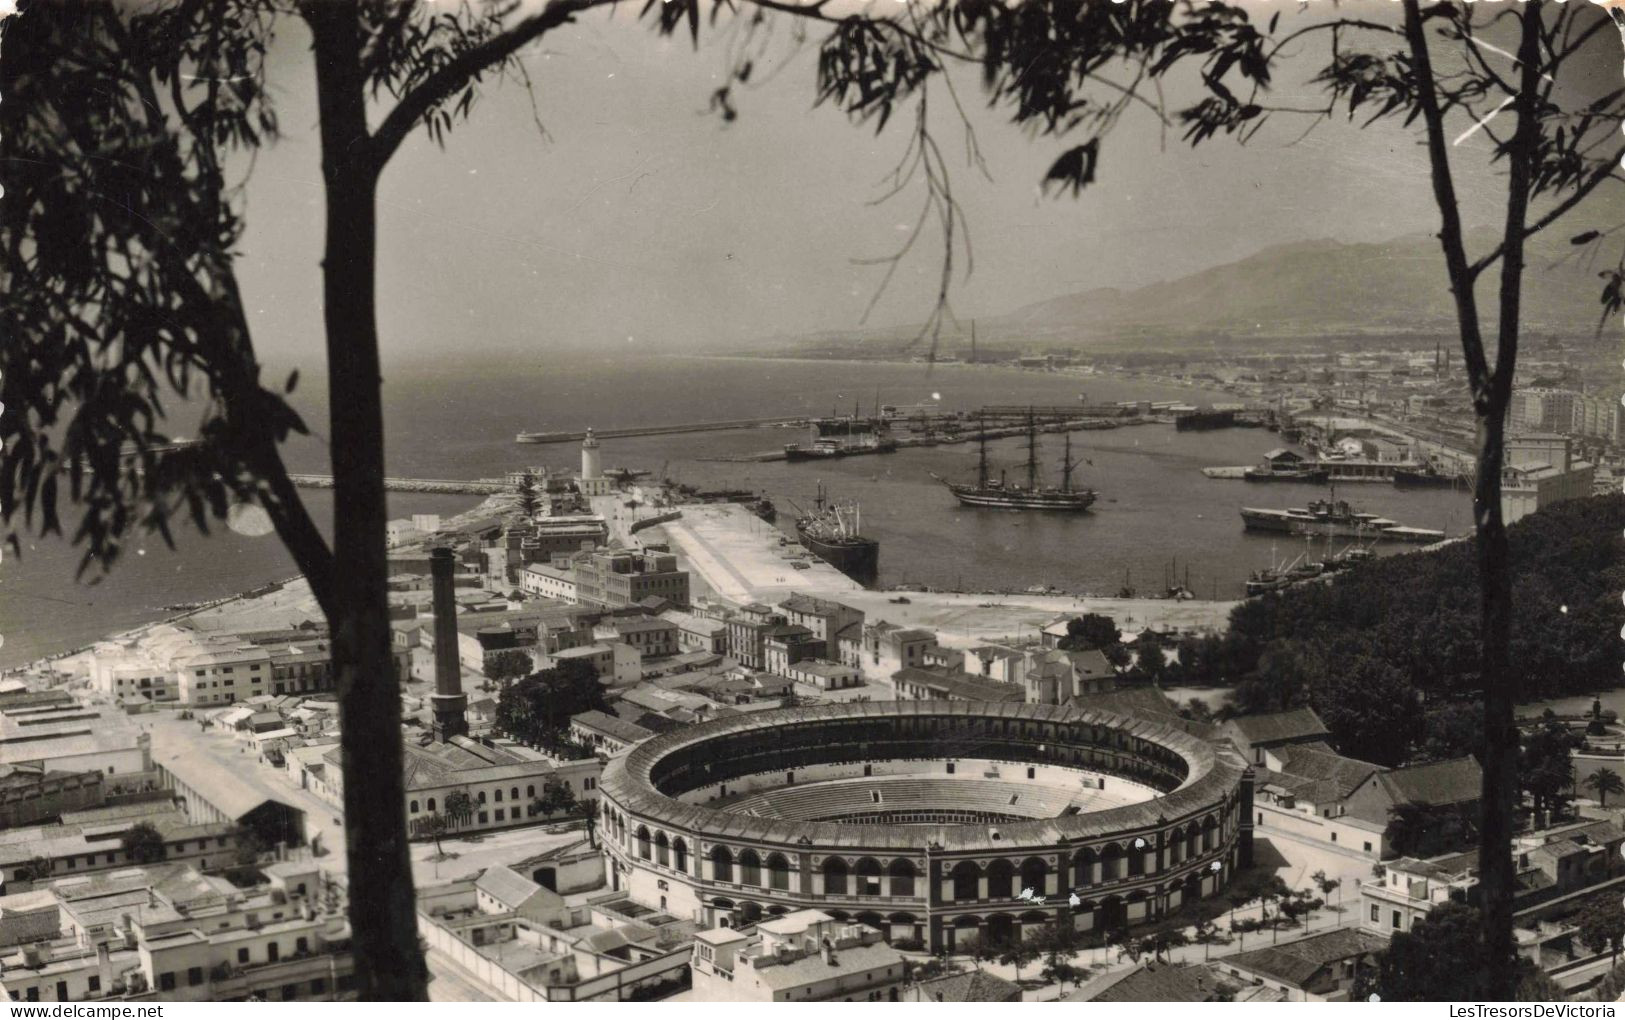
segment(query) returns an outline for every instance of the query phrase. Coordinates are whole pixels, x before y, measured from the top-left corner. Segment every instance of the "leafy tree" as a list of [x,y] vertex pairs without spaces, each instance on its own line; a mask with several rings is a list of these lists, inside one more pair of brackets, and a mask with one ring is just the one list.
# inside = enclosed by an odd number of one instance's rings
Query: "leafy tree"
[[158,829],[151,822],[139,822],[121,837],[121,847],[131,860],[140,864],[151,864],[164,860],[167,854],[167,845]]
[[1488,973],[1490,958],[1482,914],[1477,908],[1453,902],[1439,905],[1409,930],[1394,933],[1387,951],[1383,954],[1376,978],[1376,991],[1385,1001],[1471,1001],[1487,999],[1494,980]]
[[36,883],[49,880],[52,876],[54,871],[54,863],[49,857],[35,856],[25,863],[19,870],[19,878],[30,883]]
[[1037,947],[1025,940],[1018,937],[1013,939],[1001,949],[999,956],[1000,963],[1014,968],[1016,980],[1019,984],[1021,969],[1037,960],[1042,955]]
[[1625,909],[1617,897],[1607,894],[1587,900],[1575,918],[1581,939],[1595,952],[1607,947],[1612,953],[1615,964],[1625,939]]
[[265,841],[257,831],[250,827],[239,825],[233,832],[234,861],[239,867],[250,867],[257,865],[268,849]]
[[544,782],[542,793],[535,801],[535,805],[539,812],[545,816],[550,816],[556,813],[567,813],[576,809],[578,802],[568,785],[554,777],[549,776]]
[[437,856],[444,857],[444,852],[441,843],[442,837],[448,833],[450,827],[445,816],[440,811],[420,816],[412,820],[413,835],[419,838],[432,838],[435,844]]
[[1281,901],[1277,915],[1284,923],[1285,927],[1295,927],[1300,924],[1307,925],[1307,920],[1313,912],[1325,906],[1325,899],[1315,896],[1310,890],[1297,890],[1292,895]]
[[1400,670],[1375,655],[1360,653],[1345,659],[1336,679],[1329,675],[1317,678],[1311,689],[1310,699],[1316,711],[1335,735],[1339,752],[1347,756],[1385,766],[1402,764],[1406,749],[1420,734],[1420,717],[1415,690]]
[[1239,942],[1239,948],[1245,951],[1245,935],[1263,931],[1270,924],[1264,917],[1254,918],[1231,919],[1229,926],[1229,930],[1236,935]]
[[1423,737],[1417,751],[1419,761],[1443,761],[1470,755],[1482,761],[1483,749],[1483,712],[1481,704],[1455,702],[1427,711],[1423,719]]
[[1027,939],[1027,943],[1039,952],[1045,959],[1043,975],[1047,981],[1063,983],[1068,980],[1075,980],[1079,972],[1070,965],[1070,960],[1080,946],[1079,934],[1067,923],[1057,917]]
[[1220,929],[1209,919],[1203,918],[1196,924],[1191,941],[1204,947],[1204,961],[1209,960],[1211,947],[1228,945],[1234,940]]
[[1564,724],[1556,720],[1548,709],[1545,719],[1524,737],[1520,753],[1519,776],[1523,787],[1530,795],[1536,815],[1552,820],[1559,818],[1573,784],[1573,767],[1571,753],[1580,743],[1580,738],[1571,733]]
[[1585,787],[1596,792],[1599,798],[1599,806],[1606,807],[1606,797],[1610,794],[1625,793],[1625,780],[1622,780],[1619,774],[1606,767],[1600,767],[1585,777],[1584,783]]
[[1199,697],[1191,697],[1179,710],[1179,715],[1184,718],[1203,723],[1208,723],[1214,721],[1214,714],[1205,701]]
[[535,663],[528,654],[519,650],[506,650],[489,657],[485,662],[484,672],[487,678],[495,682],[500,683],[520,678],[532,672]]
[[589,665],[578,660],[567,660],[559,665],[531,675],[504,688],[498,698],[496,725],[503,733],[533,746],[549,746],[572,754],[567,736],[570,719],[590,710],[609,711],[609,706],[595,670]]
[[984,963],[995,961],[1000,956],[1000,949],[992,944],[981,935],[973,935],[956,943],[956,950],[960,953],[969,957],[979,970]]
[[1418,803],[1402,802],[1391,807],[1383,844],[1397,855],[1427,858],[1471,844],[1476,837],[1476,828],[1471,816],[1461,811],[1440,811]]
[[1041,977],[1048,983],[1056,983],[1064,995],[1068,982],[1079,986],[1088,973],[1088,969],[1079,967],[1064,959],[1046,961],[1041,971]]
[[1102,649],[1118,644],[1120,639],[1118,627],[1111,617],[1100,614],[1090,613],[1068,621],[1066,635],[1059,640],[1058,647],[1064,651]]
[[[1485,702],[1484,815],[1479,868],[1490,940],[1490,998],[1510,999],[1514,978],[1512,835],[1519,756],[1512,706],[1519,695],[1512,665],[1513,605],[1509,548],[1501,501],[1504,432],[1521,338],[1521,301],[1528,239],[1564,221],[1605,183],[1616,179],[1624,151],[1612,131],[1625,111],[1625,91],[1601,95],[1579,85],[1610,22],[1602,12],[1571,4],[1530,2],[1501,14],[1470,6],[1403,0],[1401,25],[1368,19],[1361,10],[1311,21],[1276,35],[1278,15],[1271,18],[1263,60],[1314,35],[1328,39],[1327,62],[1309,83],[1325,92],[1325,106],[1308,105],[1309,117],[1329,118],[1340,110],[1367,123],[1390,118],[1416,130],[1425,144],[1440,223],[1438,234],[1445,274],[1454,303],[1469,391],[1479,427],[1474,505],[1481,629],[1481,676]],[[1487,245],[1471,252],[1458,200],[1456,165],[1475,151],[1459,143],[1481,134],[1481,157],[1500,166],[1505,225]],[[1271,105],[1258,81],[1248,95],[1206,99],[1187,124],[1193,142],[1227,133],[1246,141],[1270,118],[1301,115],[1305,104]],[[1606,318],[1625,305],[1625,257],[1605,273],[1602,300]],[[1479,301],[1481,276],[1495,269],[1493,332],[1487,339]],[[1608,231],[1582,222],[1573,244],[1596,254],[1608,242]],[[1474,198],[1482,199],[1487,189],[1474,184]]]
[[1150,952],[1155,960],[1160,960],[1175,949],[1190,944],[1190,940],[1179,927],[1163,927],[1143,935],[1141,941],[1146,951]]
[[[416,999],[422,992],[400,782],[399,707],[391,675],[385,575],[381,364],[375,302],[377,181],[404,140],[418,126],[437,142],[470,110],[489,76],[522,71],[518,50],[608,0],[552,0],[528,15],[509,5],[443,11],[385,0],[341,4],[307,0],[187,0],[152,11],[105,2],[30,5],[0,60],[0,152],[8,171],[3,243],[9,270],[3,391],[1,506],[46,534],[57,532],[60,489],[86,509],[77,532],[89,562],[112,563],[126,535],[141,528],[165,535],[178,508],[205,526],[239,500],[259,503],[307,577],[332,626],[346,753],[377,765],[371,782],[346,785],[353,925],[363,995]],[[828,27],[819,49],[817,98],[882,129],[904,103],[916,105],[905,179],[922,181],[947,244],[930,332],[944,316],[960,216],[926,112],[930,83],[951,61],[980,64],[986,94],[1018,124],[1068,144],[1047,170],[1043,184],[1076,194],[1096,180],[1105,135],[1147,96],[1177,66],[1198,65],[1202,98],[1171,116],[1192,143],[1224,135],[1247,140],[1279,109],[1260,101],[1282,48],[1316,32],[1333,39],[1329,65],[1312,80],[1329,97],[1322,117],[1342,107],[1419,126],[1425,137],[1473,403],[1482,425],[1476,499],[1486,717],[1486,829],[1481,870],[1497,959],[1512,960],[1510,830],[1517,746],[1512,726],[1511,591],[1499,500],[1504,422],[1517,355],[1525,240],[1562,219],[1613,175],[1621,153],[1597,149],[1619,118],[1618,93],[1573,110],[1552,86],[1583,61],[1607,17],[1585,5],[1532,2],[1495,25],[1516,27],[1517,73],[1497,71],[1474,10],[1403,0],[1404,29],[1346,14],[1274,37],[1278,17],[1261,33],[1244,10],[1227,4],[1138,0],[1109,5],[1050,0],[1008,5],[966,0],[840,17],[824,4],[745,0],[710,5],[711,21],[737,17],[749,40],[769,12]],[[336,528],[330,549],[288,480],[278,445],[306,427],[283,398],[295,383],[264,387],[231,261],[242,209],[224,171],[228,157],[276,136],[265,55],[274,22],[296,16],[312,35],[327,223],[322,263]],[[1451,170],[1452,117],[1476,126],[1506,170],[1506,230],[1476,261],[1467,252]],[[198,384],[211,404],[197,445],[174,449],[163,430],[163,396],[185,397]],[[701,34],[703,0],[645,5],[659,32]],[[751,77],[756,49],[741,45],[711,104],[726,120],[737,116],[733,88]],[[1494,366],[1487,358],[1474,284],[1499,265]],[[1182,674],[1222,676],[1223,659],[1182,657]],[[1603,291],[1608,312],[1625,303],[1625,261]],[[1505,135],[1486,113],[1498,96],[1517,128]],[[1453,58],[1434,72],[1432,28]],[[1574,239],[1595,248],[1609,235],[1593,228]]]
[[474,817],[475,809],[475,800],[467,791],[458,789],[448,792],[443,799],[441,811],[452,829],[469,824]]

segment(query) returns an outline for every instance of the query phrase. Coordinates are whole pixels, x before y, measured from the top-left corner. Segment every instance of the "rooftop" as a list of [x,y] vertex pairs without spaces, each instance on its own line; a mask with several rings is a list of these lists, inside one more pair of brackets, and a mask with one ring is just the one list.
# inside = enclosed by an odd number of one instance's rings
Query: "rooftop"
[[1198,965],[1182,965],[1148,962],[1140,966],[1106,973],[1092,979],[1059,1001],[1068,1002],[1205,1002],[1215,993],[1217,984],[1210,971]]
[[1376,780],[1396,803],[1412,803],[1427,806],[1449,805],[1477,801],[1482,795],[1482,772],[1474,757],[1465,756],[1456,759],[1400,768],[1379,774]]
[[599,732],[617,739],[632,742],[642,741],[654,735],[653,731],[631,722],[609,715],[598,710],[592,710],[572,717],[572,725]]
[[485,870],[476,881],[476,888],[511,910],[517,909],[543,888],[507,867],[498,865]]
[[1340,928],[1289,942],[1240,953],[1224,958],[1223,964],[1302,988],[1323,968],[1330,964],[1386,950],[1389,939],[1359,928]]
[[1261,715],[1240,716],[1228,720],[1227,725],[1234,728],[1249,744],[1263,744],[1329,737],[1330,732],[1311,708],[1300,708],[1284,712]]
[[1019,986],[998,976],[977,969],[966,972],[945,975],[918,983],[915,987],[920,998],[929,1001],[954,1002],[1013,1002],[1021,1000],[1021,990]]

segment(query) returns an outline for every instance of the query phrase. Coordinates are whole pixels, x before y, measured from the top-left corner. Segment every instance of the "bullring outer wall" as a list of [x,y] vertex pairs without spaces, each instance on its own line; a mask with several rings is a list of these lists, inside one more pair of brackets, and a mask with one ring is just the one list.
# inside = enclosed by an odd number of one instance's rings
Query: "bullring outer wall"
[[[608,763],[601,782],[600,831],[611,885],[638,902],[709,926],[740,923],[810,907],[877,926],[894,941],[918,941],[933,951],[961,946],[971,934],[994,941],[1022,936],[1055,919],[1080,931],[1105,931],[1159,918],[1189,900],[1219,892],[1236,869],[1251,864],[1251,776],[1241,759],[1172,727],[1069,706],[903,701],[820,706],[729,717],[653,738]],[[729,775],[790,774],[813,763],[909,760],[946,763],[964,758],[1072,767],[1153,785],[1165,792],[1148,801],[1068,816],[977,824],[870,825],[760,817],[675,799],[685,790],[724,784]]]

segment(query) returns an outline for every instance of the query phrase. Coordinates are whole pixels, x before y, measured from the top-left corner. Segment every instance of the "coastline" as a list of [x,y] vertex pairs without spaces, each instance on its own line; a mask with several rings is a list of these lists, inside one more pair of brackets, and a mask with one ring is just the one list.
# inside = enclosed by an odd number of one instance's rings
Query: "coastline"
[[876,364],[899,365],[923,365],[929,369],[973,369],[977,371],[994,371],[1026,376],[1043,375],[1083,378],[1104,377],[1123,384],[1141,383],[1208,394],[1213,396],[1234,398],[1241,395],[1233,391],[1175,378],[1140,373],[1126,374],[1120,371],[1092,369],[1083,371],[1067,367],[1051,369],[1031,369],[1005,363],[923,362],[908,358],[881,357],[873,358],[856,358],[812,357],[796,354],[693,354],[674,357],[747,363],[764,362],[781,362],[795,364],[832,364],[858,366]]

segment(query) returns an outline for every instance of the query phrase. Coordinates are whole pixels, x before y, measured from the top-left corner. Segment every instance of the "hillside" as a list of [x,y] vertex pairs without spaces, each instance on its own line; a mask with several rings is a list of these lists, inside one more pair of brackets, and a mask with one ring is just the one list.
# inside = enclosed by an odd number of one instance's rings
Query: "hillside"
[[[1436,238],[1416,233],[1380,243],[1358,244],[1321,239],[1269,247],[1245,258],[1180,277],[1130,289],[1105,288],[1066,294],[1000,313],[976,315],[977,336],[984,350],[1074,347],[1091,351],[1221,349],[1231,344],[1250,353],[1293,346],[1306,341],[1334,342],[1347,349],[1409,337],[1454,336],[1455,314]],[[1586,250],[1571,246],[1565,233],[1531,239],[1523,300],[1525,334],[1590,335],[1597,325],[1602,284]],[[918,324],[772,338],[762,347],[881,352],[894,349],[918,337]],[[1486,272],[1477,289],[1485,329],[1494,327],[1498,273]],[[944,328],[938,350],[945,354],[964,355],[969,343],[969,316],[961,314],[960,329]],[[1468,238],[1471,252],[1486,252],[1492,247],[1492,234],[1482,231]]]
[[[1409,332],[1454,327],[1454,312],[1436,239],[1418,234],[1376,244],[1349,244],[1326,239],[1270,247],[1249,257],[1176,279],[1129,290],[1103,289],[1060,296],[993,317],[986,323],[996,331],[1077,331],[1081,338],[1151,330],[1183,332],[1199,329],[1237,334],[1297,335],[1390,328]],[[1594,329],[1599,286],[1596,271],[1563,239],[1557,237],[1531,251],[1524,299],[1526,327],[1533,329],[1567,331]],[[1480,285],[1480,302],[1493,314],[1496,277],[1490,272]],[[1490,237],[1473,237],[1473,250],[1488,250]]]

